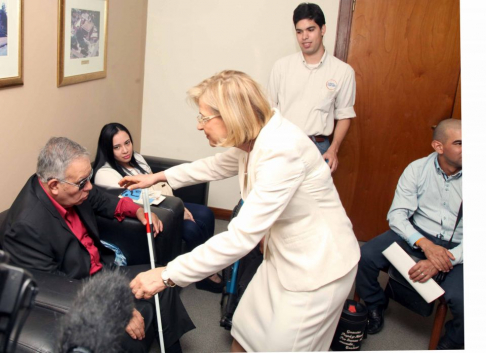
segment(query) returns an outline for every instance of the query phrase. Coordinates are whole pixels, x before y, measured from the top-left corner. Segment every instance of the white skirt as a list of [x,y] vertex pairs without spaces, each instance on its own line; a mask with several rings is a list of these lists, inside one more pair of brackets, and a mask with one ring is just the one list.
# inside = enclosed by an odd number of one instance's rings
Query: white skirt
[[280,283],[275,267],[270,261],[263,261],[241,299],[233,318],[232,335],[247,352],[278,351],[282,352],[293,351],[328,351],[343,308],[343,305],[349,294],[356,275],[357,265],[348,274],[314,291],[306,292],[294,292],[286,290]]

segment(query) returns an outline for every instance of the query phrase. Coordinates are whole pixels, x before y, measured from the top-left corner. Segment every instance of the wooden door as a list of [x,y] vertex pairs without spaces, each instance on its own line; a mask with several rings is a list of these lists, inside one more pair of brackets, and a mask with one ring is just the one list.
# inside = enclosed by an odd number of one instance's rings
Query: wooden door
[[[388,229],[386,218],[399,177],[409,163],[432,152],[431,145],[432,127],[445,118],[452,117],[458,89],[460,76],[459,0],[356,0],[347,52],[347,61],[356,71],[357,94],[355,108],[357,114],[339,152],[339,167],[333,178],[346,210],[353,224],[358,240],[369,240]],[[459,114],[456,108],[455,117]]]

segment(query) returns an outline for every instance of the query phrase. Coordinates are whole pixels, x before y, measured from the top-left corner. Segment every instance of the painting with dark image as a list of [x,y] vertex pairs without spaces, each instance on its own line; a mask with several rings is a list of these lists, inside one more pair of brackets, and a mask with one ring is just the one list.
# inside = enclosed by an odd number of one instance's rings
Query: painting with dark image
[[7,21],[7,12],[6,1],[4,0],[0,0],[0,56],[7,56],[8,47],[7,44],[7,36],[8,32]]
[[70,57],[71,59],[91,57],[99,57],[99,38],[100,16],[100,12],[96,11],[79,9],[72,8],[71,15],[71,46]]

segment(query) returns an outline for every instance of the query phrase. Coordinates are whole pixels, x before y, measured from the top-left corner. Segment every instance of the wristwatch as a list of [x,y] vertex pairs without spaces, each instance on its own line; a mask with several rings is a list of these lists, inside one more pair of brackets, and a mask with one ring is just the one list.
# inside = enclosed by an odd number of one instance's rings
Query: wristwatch
[[162,279],[165,286],[168,287],[175,287],[176,285],[169,277],[167,272],[167,268],[165,268],[161,274]]

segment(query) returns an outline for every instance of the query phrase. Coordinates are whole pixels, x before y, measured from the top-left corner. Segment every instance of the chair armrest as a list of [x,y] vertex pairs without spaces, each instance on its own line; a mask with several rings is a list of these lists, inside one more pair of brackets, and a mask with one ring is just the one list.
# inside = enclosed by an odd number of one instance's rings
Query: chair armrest
[[19,335],[15,352],[18,353],[32,353],[36,352],[49,353],[59,352],[58,344],[61,327],[61,319],[65,316],[58,312],[35,306],[29,314],[25,322]]
[[[200,204],[207,206],[209,189],[209,183],[203,183],[195,185],[189,186],[174,190],[174,195],[181,198],[185,202]],[[144,158],[151,168],[153,173],[163,171],[177,165],[185,163],[191,163],[188,161],[165,158],[152,156],[148,156],[144,155]]]
[[35,303],[37,307],[40,307],[64,314],[68,312],[72,306],[72,304],[76,295],[82,286],[82,281],[55,274],[30,269],[27,271],[32,274],[35,281],[38,286],[39,291],[35,299]]
[[[127,259],[127,264],[132,265],[145,264],[150,263],[150,259],[147,238],[146,228],[142,225],[138,219],[125,218],[121,223],[115,219],[108,219],[97,215],[97,222],[100,233],[100,238],[119,247]],[[163,231],[157,235],[154,242],[154,246],[156,261],[159,265],[164,265],[182,253],[182,241],[181,232],[183,212],[179,212],[179,216],[172,210],[159,207],[151,207],[152,212],[156,214],[163,223]],[[177,206],[180,210],[182,207],[182,202],[178,198],[171,197],[170,202]]]

